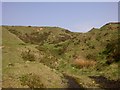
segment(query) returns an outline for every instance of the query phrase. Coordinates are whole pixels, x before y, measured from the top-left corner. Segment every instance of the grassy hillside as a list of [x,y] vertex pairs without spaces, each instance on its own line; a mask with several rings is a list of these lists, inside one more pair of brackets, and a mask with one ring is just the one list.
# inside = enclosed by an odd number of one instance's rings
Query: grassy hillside
[[[118,72],[119,74],[118,65],[120,62],[120,54],[118,50],[118,47],[120,44],[118,40],[118,36],[119,23],[109,23],[99,28],[94,28],[89,31],[90,32],[85,33],[81,33],[71,32],[68,30],[62,28],[56,27],[43,27],[21,26],[3,26],[2,32],[3,34],[3,80],[6,79],[10,78],[14,80],[13,82],[17,84],[13,86],[14,87],[23,87],[26,85],[31,88],[40,87],[58,87],[65,88],[69,87],[70,82],[72,82],[72,87],[77,87],[76,84],[80,87],[87,88],[94,87],[101,88],[118,87],[119,82],[120,84],[119,78]],[[38,79],[40,75],[42,78],[35,81],[39,81],[37,82],[31,82],[32,84],[28,83],[29,77],[31,81],[34,78],[38,76]],[[3,83],[4,88],[5,87],[11,87],[13,85],[9,83]],[[48,78],[52,78],[52,76],[57,76],[53,80],[49,82]],[[14,77],[9,76],[11,75],[12,73]],[[39,85],[38,82],[42,82]],[[18,71],[19,70],[18,74],[16,71]],[[101,81],[98,79],[102,79]]]
[[[32,74],[34,78],[34,76],[35,74],[35,77],[38,76],[41,78],[42,76],[42,81],[40,82],[45,84],[44,86],[48,88],[53,87],[55,88],[60,87],[65,87],[67,83],[62,83],[62,80],[65,82],[67,82],[63,79],[62,79],[63,75],[56,71],[51,69],[48,67],[40,63],[36,62],[31,62],[27,61],[25,62],[22,57],[21,54],[22,52],[28,48],[30,48],[34,53],[39,51],[34,48],[36,46],[34,45],[27,45],[15,35],[11,33],[5,28],[3,27],[2,31],[3,45],[3,63],[2,67],[3,75],[3,87],[6,88],[20,88],[24,87],[25,88],[29,87],[29,83],[24,83],[24,76],[31,74]],[[32,83],[34,83],[37,81],[35,80],[36,81]],[[32,81],[30,82],[29,80],[30,84]],[[22,84],[23,81],[23,86]],[[35,86],[38,87],[40,86]],[[52,80],[53,79],[55,80]]]

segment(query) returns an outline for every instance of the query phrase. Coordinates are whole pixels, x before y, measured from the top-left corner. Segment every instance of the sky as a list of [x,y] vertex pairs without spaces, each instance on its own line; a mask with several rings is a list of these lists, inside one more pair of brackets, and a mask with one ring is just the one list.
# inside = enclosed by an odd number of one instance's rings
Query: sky
[[0,0],[3,2],[119,2],[119,0]]
[[2,2],[2,25],[12,25],[31,26],[54,26],[61,27],[67,29],[71,31],[78,32],[86,32],[90,30],[92,28],[99,28],[105,24],[111,22],[117,22],[118,20],[118,3],[116,2]]

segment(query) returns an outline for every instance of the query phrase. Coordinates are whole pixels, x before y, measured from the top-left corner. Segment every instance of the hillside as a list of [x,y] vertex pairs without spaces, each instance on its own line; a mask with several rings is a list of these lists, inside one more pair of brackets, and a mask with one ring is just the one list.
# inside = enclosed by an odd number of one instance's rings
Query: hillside
[[[40,63],[34,62],[24,62],[23,58],[21,56],[22,51],[25,50],[27,49],[25,48],[29,48],[35,52],[37,52],[39,51],[34,48],[36,46],[32,45],[28,45],[24,46],[25,43],[21,40],[15,35],[11,33],[5,28],[3,26],[2,30],[3,46],[4,46],[3,49],[3,66],[2,64],[3,68],[2,67],[3,75],[3,84],[2,84],[4,88],[12,88],[10,87],[15,88],[26,88],[29,86],[25,85],[25,86],[21,84],[20,80],[21,77],[23,81],[22,81],[24,84],[24,78],[23,80],[24,76],[31,74],[34,75],[31,77],[36,80],[35,78],[37,76],[38,78],[38,76],[43,78],[42,82],[44,82],[44,84],[45,84],[47,88],[54,87],[54,88],[65,87],[66,84],[62,83],[64,84],[60,83],[63,81],[61,80],[65,81],[63,78],[62,80],[62,75],[58,72],[55,70],[53,70],[48,67],[47,66]],[[33,83],[38,82],[36,81]],[[53,78],[54,80],[54,81],[52,80]],[[49,81],[50,83],[47,82]]]
[[[3,45],[2,43],[3,55],[3,87],[13,87],[11,88],[19,87],[17,88],[26,87],[35,88],[39,87],[56,88],[79,88],[77,87],[86,88],[118,88],[120,83],[120,79],[118,73],[119,73],[118,66],[119,62],[120,64],[120,53],[118,49],[118,47],[120,44],[118,36],[119,35],[118,30],[120,27],[120,23],[109,23],[99,28],[94,28],[89,31],[90,32],[84,33],[80,33],[72,32],[63,28],[57,27],[43,27],[21,26],[2,26],[2,38]],[[38,77],[43,77],[41,78]]]

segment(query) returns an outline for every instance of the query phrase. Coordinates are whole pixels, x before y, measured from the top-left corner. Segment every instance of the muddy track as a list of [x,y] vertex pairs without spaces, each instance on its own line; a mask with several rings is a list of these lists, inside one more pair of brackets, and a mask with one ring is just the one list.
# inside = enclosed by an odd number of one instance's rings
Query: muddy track
[[[108,79],[102,76],[89,76],[89,78],[93,79],[96,83],[100,85],[100,87],[98,88],[105,89],[113,89],[118,90],[120,87],[120,80],[115,80],[117,81],[112,80],[108,80]],[[76,81],[74,77],[73,79],[73,77],[66,74],[63,74],[65,79],[69,80],[68,81],[68,88],[74,88],[78,89],[77,88],[81,90],[85,90],[85,88]],[[75,89],[73,89],[73,90],[74,90]]]
[[83,88],[73,77],[66,74],[63,74],[65,79],[69,80],[68,81],[68,87],[66,88],[76,88],[84,90],[83,89]]
[[108,79],[102,76],[89,76],[90,78],[95,80],[95,82],[99,84],[101,88],[108,89],[115,89],[115,90],[119,89],[120,90],[120,80],[115,80],[117,81],[112,80],[108,80]]

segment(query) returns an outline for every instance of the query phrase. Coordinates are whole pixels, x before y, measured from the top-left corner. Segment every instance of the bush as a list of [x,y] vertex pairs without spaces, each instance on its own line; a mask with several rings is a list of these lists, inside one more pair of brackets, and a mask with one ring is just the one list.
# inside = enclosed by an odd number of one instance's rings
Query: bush
[[32,26],[27,26],[30,27]]
[[108,64],[112,64],[111,63],[120,61],[120,56],[119,58],[120,54],[119,49],[120,41],[119,40],[115,40],[113,41],[109,43],[108,43],[106,47],[102,53],[102,55],[104,55],[106,57],[107,61],[106,63]]
[[42,63],[50,67],[51,68],[56,68],[57,67],[56,62],[57,64],[58,60],[55,56],[49,55],[45,55],[40,59],[40,63]]
[[96,46],[92,45],[90,46],[89,47],[89,48],[94,49],[96,48],[94,47]]
[[15,29],[9,29],[10,32],[14,34],[19,36],[21,33]]
[[96,40],[99,41],[100,41],[101,37],[99,34],[97,37],[96,35]]
[[96,58],[96,56],[92,54],[88,54],[86,57],[86,59],[90,59],[95,60]]
[[37,32],[33,32],[29,34],[28,33],[22,34],[19,35],[19,38],[25,42],[27,43],[36,44],[40,44],[38,43],[43,44],[45,42],[50,34],[50,32],[46,33],[48,32],[41,33]]
[[33,53],[32,54],[31,50],[27,50],[27,51],[21,53],[22,58],[26,61],[35,61],[35,57]]
[[19,78],[21,82],[21,85],[26,86],[26,85],[30,88],[32,89],[37,88],[45,88],[45,86],[40,79],[40,77],[39,76],[32,73],[27,74],[23,75]]
[[19,43],[19,45],[25,45],[25,43]]

